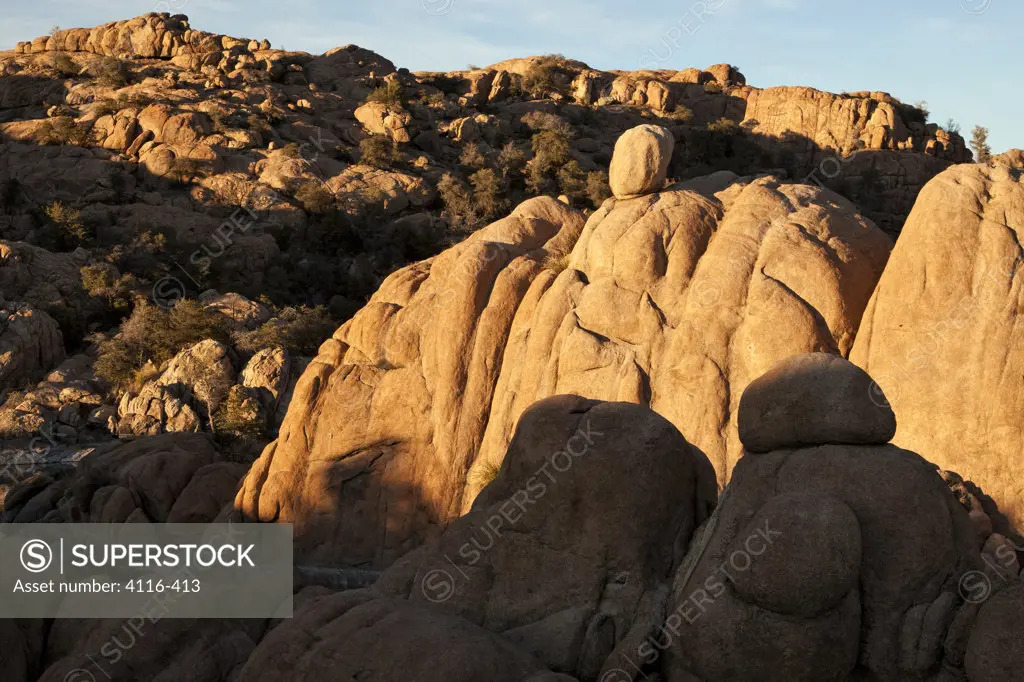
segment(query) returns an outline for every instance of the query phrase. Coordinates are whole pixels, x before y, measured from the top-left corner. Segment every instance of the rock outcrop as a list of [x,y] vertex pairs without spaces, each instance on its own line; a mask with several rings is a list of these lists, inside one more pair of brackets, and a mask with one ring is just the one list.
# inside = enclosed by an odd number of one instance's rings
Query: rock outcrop
[[663,415],[709,456],[722,483],[741,454],[735,418],[740,393],[750,381],[790,354],[812,351],[848,354],[863,310],[889,253],[890,241],[842,197],[821,188],[785,184],[772,177],[739,180],[728,174],[626,200],[611,199],[581,227],[582,217],[551,199],[535,199],[436,258],[394,273],[364,309],[338,330],[300,380],[278,441],[269,446],[251,472],[237,503],[249,517],[295,521],[304,551],[334,561],[387,563],[467,511],[481,486],[472,482],[483,472],[499,465],[521,414],[535,401],[561,392],[648,405]]
[[47,314],[24,303],[0,300],[0,391],[9,388],[20,388],[39,379],[63,361],[65,353],[62,334],[57,322]]
[[[883,443],[893,427],[891,411],[872,408],[865,374],[844,360],[813,355],[790,359],[753,383],[742,402],[753,404],[775,397],[775,410],[741,409],[740,434],[757,450],[742,457],[711,521],[702,528],[675,580],[666,627],[653,640],[665,654],[669,679],[848,680],[869,674],[880,680],[930,679],[941,667],[956,668],[964,653],[946,639],[957,613],[973,614],[976,607],[959,594],[960,577],[983,566],[967,510],[953,497],[933,466],[917,454]],[[764,435],[775,433],[779,424],[796,425],[798,439],[786,434],[769,453]],[[819,417],[812,431],[800,429],[817,411]],[[804,395],[785,401],[797,386]],[[851,424],[859,431],[851,438]]]
[[693,532],[709,515],[718,494],[713,469],[705,456],[687,443],[670,423],[643,406],[602,402],[560,395],[537,403],[524,413],[499,471],[475,502],[471,511],[453,524],[440,540],[402,557],[384,575],[373,589],[419,602],[437,604],[524,647],[550,668],[583,679],[595,679],[606,665],[616,649],[640,642],[652,625],[650,610],[656,612],[666,594],[658,591],[681,560]]
[[1024,497],[1018,472],[1024,463],[1024,431],[1020,417],[1024,404],[1024,357],[1021,353],[1024,335],[1016,320],[1024,305],[1020,273],[1024,258],[1020,245],[1024,228],[1024,188],[1020,170],[1004,162],[987,165],[964,165],[949,169],[929,183],[918,200],[874,294],[859,332],[851,358],[874,377],[899,419],[894,443],[923,453],[943,468],[954,471],[973,483],[999,504],[1000,511],[1019,529],[1024,522]]

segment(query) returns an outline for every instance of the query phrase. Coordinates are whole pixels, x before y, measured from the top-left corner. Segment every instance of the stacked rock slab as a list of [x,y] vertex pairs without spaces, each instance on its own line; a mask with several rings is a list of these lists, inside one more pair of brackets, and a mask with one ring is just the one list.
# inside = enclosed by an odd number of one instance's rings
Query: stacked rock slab
[[236,503],[247,517],[296,523],[301,555],[334,563],[385,565],[434,535],[471,507],[485,474],[500,465],[521,415],[536,401],[561,393],[645,405],[663,415],[710,458],[723,484],[741,452],[735,417],[741,392],[749,382],[791,354],[818,351],[845,355],[891,246],[891,241],[841,196],[817,187],[785,184],[773,177],[738,179],[728,172],[663,189],[669,133],[646,126],[628,133],[616,148],[612,177],[619,196],[609,200],[582,225],[582,216],[550,198],[534,199],[435,258],[393,273],[364,309],[336,332],[300,379],[278,441],[269,446],[251,471]]
[[[1009,156],[990,165],[962,165],[951,168],[931,181],[920,195],[864,316],[850,359],[874,376],[900,420],[894,443],[921,452],[932,461],[972,482],[995,501],[1012,526],[1024,527],[1024,490],[1020,473],[1024,463],[1024,332],[1019,320],[1024,308],[1024,251],[1024,183],[1020,182],[1024,164]],[[1006,523],[996,529],[1006,534]]]
[[740,433],[749,451],[740,461],[711,521],[704,527],[676,578],[666,628],[671,624],[675,634],[654,639],[665,650],[668,680],[855,680],[932,680],[944,669],[962,668],[963,645],[949,639],[952,623],[962,611],[974,612],[959,594],[959,578],[982,566],[971,521],[933,466],[916,454],[887,444],[897,422],[864,371],[834,356],[815,354],[791,358],[749,386],[740,403]]

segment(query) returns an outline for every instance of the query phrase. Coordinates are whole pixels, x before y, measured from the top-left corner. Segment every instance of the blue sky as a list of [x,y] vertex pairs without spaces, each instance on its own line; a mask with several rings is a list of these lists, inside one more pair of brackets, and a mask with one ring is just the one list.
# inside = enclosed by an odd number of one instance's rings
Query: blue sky
[[635,2],[595,0],[254,0],[243,2],[220,0],[37,0],[1,0],[5,17],[0,30],[0,50],[48,32],[50,26],[85,27],[155,11],[187,14],[194,28],[243,37],[270,39],[275,46],[318,53],[349,42],[368,48],[411,70],[447,70],[491,63],[511,57],[557,52],[603,69],[635,69],[656,64],[669,68],[701,67],[725,61],[739,66],[752,86],[807,85],[830,91],[882,90],[907,102],[928,101],[932,120],[943,124],[950,117],[959,122],[967,138],[973,124],[988,126],[994,151],[1024,146],[1024,129],[1018,113],[1024,110],[1024,86],[1019,33],[1024,21],[1024,3],[1014,0],[695,0]]

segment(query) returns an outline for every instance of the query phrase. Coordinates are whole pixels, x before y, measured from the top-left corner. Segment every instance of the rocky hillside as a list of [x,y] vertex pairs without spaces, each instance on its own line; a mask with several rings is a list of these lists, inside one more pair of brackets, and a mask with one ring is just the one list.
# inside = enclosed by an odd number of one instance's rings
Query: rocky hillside
[[1024,666],[1020,460],[1024,370],[1020,363],[1024,213],[1020,151],[974,166],[961,138],[927,123],[924,113],[883,93],[828,94],[805,88],[754,89],[728,64],[684,71],[604,72],[556,55],[518,59],[459,73],[412,73],[354,45],[315,55],[191,29],[185,16],[154,15],[41,37],[0,57],[0,523],[291,522],[295,527],[296,613],[291,620],[159,620],[111,665],[95,669],[94,653],[127,625],[117,620],[0,620],[0,650],[5,674],[17,681],[194,679],[212,682],[504,680],[511,682],[716,682],[721,680],[982,682],[1016,679]]
[[[617,136],[640,123],[660,124],[673,134],[666,177],[677,182],[723,170],[743,176],[771,169],[778,182],[832,189],[851,201],[894,239],[921,187],[944,167],[970,158],[960,137],[927,123],[923,112],[882,93],[829,94],[806,88],[754,89],[728,64],[682,71],[603,72],[556,55],[510,60],[484,69],[447,73],[413,73],[352,44],[320,55],[271,49],[270,43],[194,31],[183,15],[152,14],[94,28],[64,30],[23,43],[0,56],[0,296],[6,314],[0,345],[17,349],[17,359],[0,361],[0,391],[13,391],[0,405],[0,432],[28,440],[48,425],[65,443],[173,431],[213,430],[238,440],[250,454],[276,432],[295,378],[329,332],[353,314],[395,269],[438,253],[533,196],[558,196],[585,216],[609,197],[608,169]],[[184,378],[167,367],[213,351],[192,348],[207,339],[216,342],[223,372]],[[182,298],[196,302],[171,316],[170,309]],[[69,364],[37,386],[66,354]]]

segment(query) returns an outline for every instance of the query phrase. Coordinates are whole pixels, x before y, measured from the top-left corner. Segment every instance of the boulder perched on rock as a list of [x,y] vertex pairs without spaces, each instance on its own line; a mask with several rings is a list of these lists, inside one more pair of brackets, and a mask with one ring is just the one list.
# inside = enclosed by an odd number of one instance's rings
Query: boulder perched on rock
[[625,132],[616,142],[609,172],[609,180],[614,197],[621,199],[656,192],[664,186],[668,167],[675,143],[673,136],[666,128],[652,125],[642,125]]
[[415,601],[438,604],[520,644],[550,668],[585,679],[594,679],[622,642],[638,641],[652,625],[649,612],[663,598],[655,587],[666,583],[682,556],[696,527],[709,515],[718,494],[714,472],[706,457],[686,442],[669,422],[645,407],[623,403],[603,403],[574,396],[559,396],[538,402],[523,415],[499,471],[476,500],[470,513],[456,521],[441,538],[399,559],[373,588]]
[[747,452],[762,452],[820,444],[886,444],[896,432],[896,419],[888,404],[868,374],[843,358],[823,353],[795,355],[750,384],[744,392],[739,405],[739,436]]
[[932,180],[920,195],[865,314],[851,358],[874,377],[898,417],[896,444],[927,454],[930,460],[972,482],[994,500],[1013,526],[1024,527],[1024,493],[1019,480],[1024,461],[1024,425],[1020,418],[1024,395],[1024,328],[1014,322],[1022,304],[1019,281],[1024,258],[1020,248],[1024,227],[1024,184],[1021,170],[1004,161],[986,165],[954,166]]
[[[875,680],[918,679],[963,655],[955,647],[943,649],[948,629],[960,610],[959,578],[982,565],[969,516],[930,464],[916,454],[888,445],[832,444],[833,434],[826,429],[800,432],[800,438],[782,437],[776,451],[741,458],[711,520],[702,528],[676,578],[666,626],[674,625],[673,638],[662,632],[658,649],[667,652],[668,680],[853,680],[870,673]],[[834,420],[843,414],[854,424],[863,424],[862,403],[834,400],[844,388],[864,382],[859,374],[813,355],[789,360],[751,385],[755,399],[796,390],[794,367],[803,372],[801,401],[812,414],[818,404],[830,407],[817,415]],[[771,413],[740,409],[740,433],[759,433],[761,424],[746,425],[746,419],[773,421]]]
[[436,258],[393,273],[365,308],[335,333],[299,381],[278,441],[269,446],[251,471],[237,504],[251,518],[294,521],[301,539],[297,552],[332,561],[386,564],[438,532],[472,504],[483,473],[500,465],[520,416],[537,400],[562,393],[647,405],[663,415],[710,458],[723,484],[742,450],[735,419],[740,394],[749,382],[792,354],[816,351],[847,354],[866,302],[886,260],[891,242],[847,201],[824,189],[783,183],[772,177],[739,180],[727,174],[709,183],[682,184],[641,199],[607,201],[582,227],[582,216],[550,198],[533,199]]

